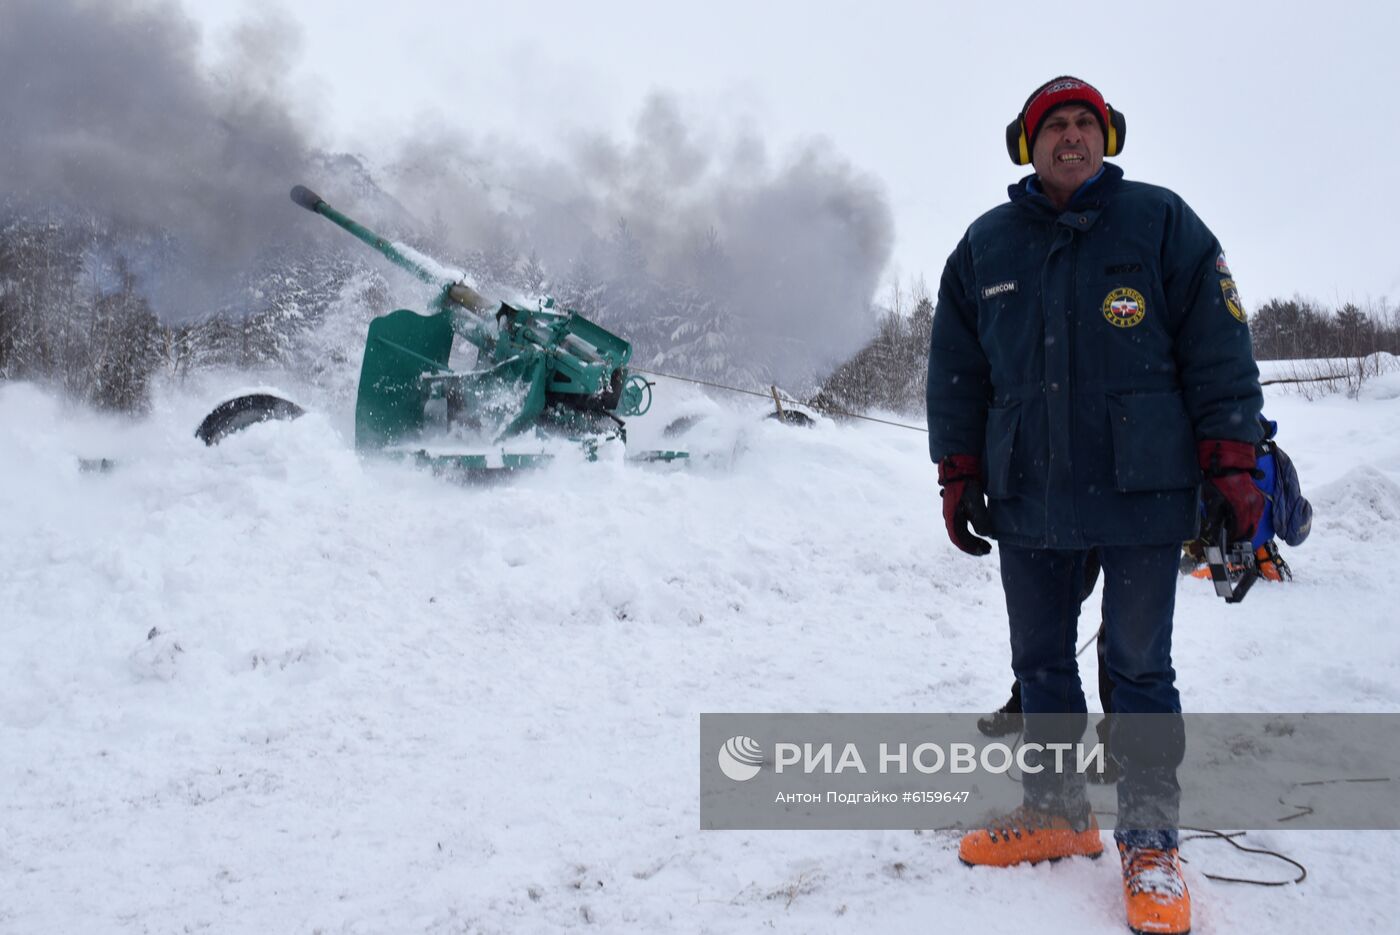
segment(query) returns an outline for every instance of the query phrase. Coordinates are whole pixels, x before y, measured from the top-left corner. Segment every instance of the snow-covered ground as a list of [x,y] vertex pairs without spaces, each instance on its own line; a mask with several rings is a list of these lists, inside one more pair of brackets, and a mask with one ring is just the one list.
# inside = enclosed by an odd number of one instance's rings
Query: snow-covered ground
[[[697,792],[698,716],[703,711],[937,711],[990,709],[1005,699],[1009,650],[995,559],[965,558],[944,541],[923,433],[867,423],[791,430],[663,383],[657,412],[631,424],[635,444],[650,448],[670,416],[708,410],[711,460],[685,471],[568,463],[481,488],[452,485],[406,467],[362,461],[352,452],[344,399],[296,397],[317,411],[296,422],[260,425],[207,450],[190,433],[229,383],[162,390],[150,418],[134,423],[75,412],[31,385],[0,385],[0,932],[685,932],[1124,932],[1116,859],[997,871],[961,867],[954,834],[926,832],[699,832]],[[1312,539],[1287,553],[1297,581],[1257,587],[1241,607],[1226,607],[1203,582],[1181,582],[1175,651],[1185,705],[1195,711],[1400,711],[1400,375],[1369,382],[1360,401],[1270,393],[1268,405],[1317,511]],[[1204,872],[1286,879],[1291,868],[1205,841],[1184,844],[1198,932],[1388,932],[1400,834],[1274,831],[1245,838],[1302,860],[1311,875],[1302,886],[1269,889],[1210,882]],[[78,457],[115,458],[112,472],[80,473]]]

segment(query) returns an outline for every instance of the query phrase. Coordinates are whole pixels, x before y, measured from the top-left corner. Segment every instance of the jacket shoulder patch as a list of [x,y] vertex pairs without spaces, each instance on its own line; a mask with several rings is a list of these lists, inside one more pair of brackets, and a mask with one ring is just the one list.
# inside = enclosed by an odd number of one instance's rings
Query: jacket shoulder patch
[[981,291],[981,296],[984,300],[993,298],[1000,295],[1011,294],[1018,292],[1018,282],[1015,280],[1011,280],[984,287]]
[[1238,290],[1233,280],[1228,278],[1220,280],[1220,285],[1226,306],[1232,316],[1242,323],[1246,323],[1247,317]]

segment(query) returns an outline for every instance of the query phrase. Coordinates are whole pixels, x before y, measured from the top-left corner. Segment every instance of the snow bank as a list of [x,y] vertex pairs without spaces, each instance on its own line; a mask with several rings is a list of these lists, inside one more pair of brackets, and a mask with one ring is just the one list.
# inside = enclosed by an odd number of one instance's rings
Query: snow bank
[[[660,931],[1023,931],[1031,914],[1054,931],[1119,933],[1121,896],[1112,859],[999,872],[969,871],[957,864],[955,836],[937,833],[702,833],[696,829],[699,712],[987,710],[1005,700],[1009,652],[995,558],[970,560],[944,542],[924,434],[885,425],[827,423],[797,431],[665,385],[654,413],[628,424],[635,447],[672,447],[660,429],[679,414],[710,414],[694,442],[711,457],[687,470],[565,463],[491,487],[455,487],[407,467],[360,460],[351,450],[344,408],[257,426],[206,450],[191,432],[220,392],[206,385],[161,395],[150,418],[136,423],[75,412],[28,385],[0,387],[0,931],[535,931],[560,928]],[[1277,397],[1268,407],[1318,509],[1312,540],[1287,554],[1298,580],[1258,587],[1242,607],[1226,607],[1199,581],[1181,584],[1176,666],[1191,710],[1400,710],[1396,523],[1400,521],[1400,411],[1389,401]],[[1305,861],[1313,874],[1302,888],[1258,891],[1205,881],[1202,871],[1277,871],[1207,843],[1187,844],[1199,931],[1379,931],[1400,835],[1251,834]],[[80,456],[115,459],[107,473],[79,471]],[[306,406],[337,395],[312,386],[291,394]]]

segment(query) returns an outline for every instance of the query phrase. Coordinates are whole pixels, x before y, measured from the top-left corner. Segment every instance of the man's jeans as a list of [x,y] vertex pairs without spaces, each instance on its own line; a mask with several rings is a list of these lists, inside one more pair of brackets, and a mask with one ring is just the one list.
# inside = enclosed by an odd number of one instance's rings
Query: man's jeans
[[[1171,659],[1171,637],[1180,544],[1171,545],[1098,547],[1103,573],[1106,660],[1114,686],[1111,748],[1124,767],[1118,786],[1117,840],[1131,846],[1176,847],[1180,790],[1175,773],[1184,753],[1184,734]],[[1023,549],[1002,544],[999,549],[1010,627],[1013,670],[1021,685],[1027,743],[1082,742],[1087,719],[1086,706],[1075,657],[1081,585],[1088,550]],[[1024,774],[1026,804],[1080,821],[1087,821],[1089,808],[1083,775],[1070,769],[1060,774],[1050,768]],[[1046,766],[1053,767],[1053,757],[1045,757]],[[1132,718],[1147,713],[1155,718]]]

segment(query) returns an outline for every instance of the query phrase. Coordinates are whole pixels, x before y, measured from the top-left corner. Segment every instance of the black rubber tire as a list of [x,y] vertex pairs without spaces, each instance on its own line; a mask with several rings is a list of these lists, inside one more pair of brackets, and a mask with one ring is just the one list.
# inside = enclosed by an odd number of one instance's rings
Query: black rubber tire
[[785,409],[780,412],[776,411],[768,414],[765,418],[776,420],[788,425],[811,428],[815,425],[815,421],[807,414],[797,410]]
[[667,425],[662,433],[664,437],[669,439],[676,438],[688,432],[706,417],[702,415],[689,415],[677,418]]
[[273,395],[259,393],[240,396],[222,403],[209,413],[196,430],[195,435],[208,446],[216,444],[227,436],[255,424],[271,420],[294,420],[306,412],[297,404]]

